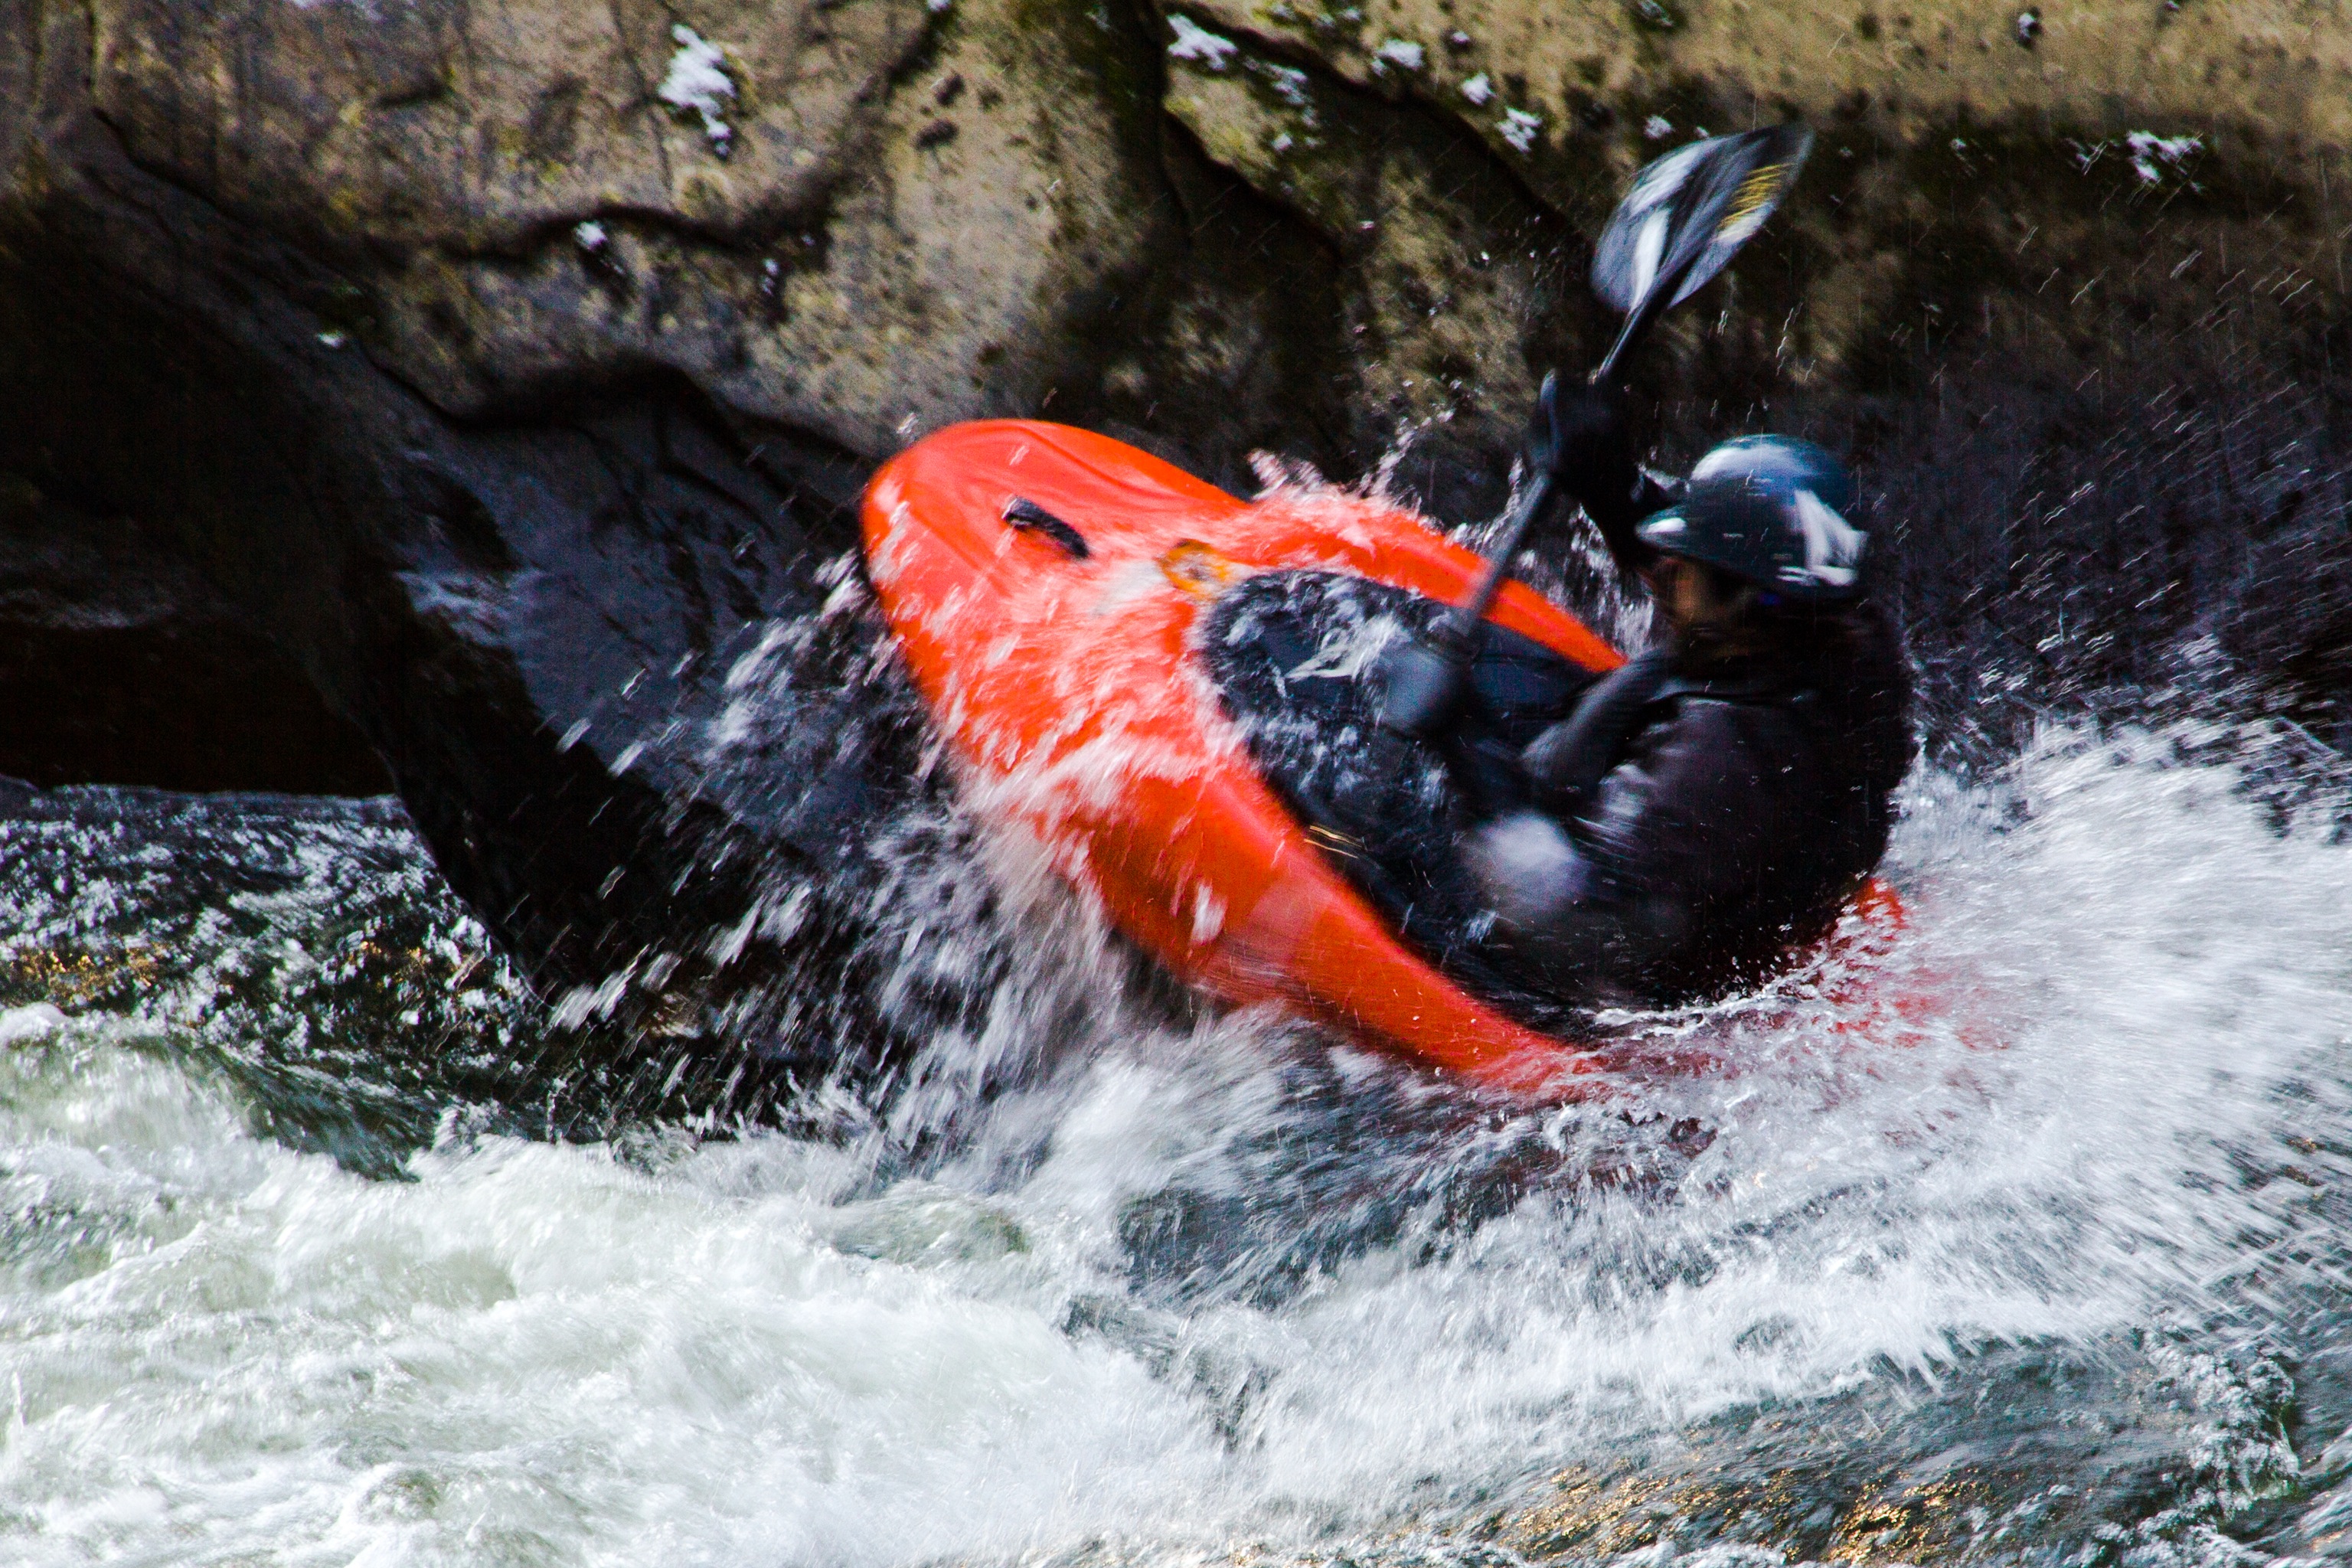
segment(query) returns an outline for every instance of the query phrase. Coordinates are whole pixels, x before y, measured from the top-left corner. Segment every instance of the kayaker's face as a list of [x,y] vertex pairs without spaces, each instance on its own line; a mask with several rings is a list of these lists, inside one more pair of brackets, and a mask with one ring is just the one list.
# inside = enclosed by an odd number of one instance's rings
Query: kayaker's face
[[1671,556],[1662,556],[1645,575],[1669,628],[1679,639],[1724,637],[1742,621],[1752,594],[1745,588],[1692,562]]

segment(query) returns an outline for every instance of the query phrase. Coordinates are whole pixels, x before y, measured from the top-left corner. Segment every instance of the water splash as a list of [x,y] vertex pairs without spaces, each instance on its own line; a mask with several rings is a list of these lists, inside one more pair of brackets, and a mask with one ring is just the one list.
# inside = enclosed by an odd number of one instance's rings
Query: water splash
[[[2211,737],[2179,729],[2105,736],[2054,729],[2000,779],[1917,784],[1892,862],[1914,920],[1887,983],[1936,993],[1897,1039],[1871,1036],[1842,976],[1818,972],[1730,1006],[1623,1022],[1705,1046],[1706,1074],[1627,1076],[1611,1107],[1537,1110],[1472,1093],[1266,1016],[1176,1010],[1011,844],[946,837],[908,847],[909,863],[992,888],[990,952],[1017,947],[998,1006],[911,1073],[912,1090],[811,1131],[714,1139],[667,1122],[581,1144],[528,1142],[371,1061],[414,1059],[465,990],[438,968],[289,989],[288,945],[331,952],[361,888],[391,887],[360,921],[403,919],[416,952],[475,941],[383,808],[243,803],[206,838],[168,797],[82,796],[44,828],[47,858],[15,856],[12,1006],[77,970],[28,953],[104,953],[91,931],[145,936],[146,966],[60,998],[66,1026],[26,1031],[0,1058],[0,1363],[12,1408],[0,1464],[0,1525],[16,1560],[488,1562],[911,1562],[1055,1553],[1074,1561],[1503,1561],[1496,1552],[1646,1563],[2040,1552],[2135,1563],[2223,1560],[2237,1537],[2333,1519],[2324,1447],[2352,1414],[2338,1374],[2352,1024],[2352,852],[2248,793],[2248,763],[2202,760]],[[387,1101],[440,1118],[433,1144],[375,1180],[287,1135],[312,1089],[368,1076]],[[180,824],[167,876],[148,847]],[[236,1070],[268,1045],[285,1071]],[[340,1056],[296,1049],[341,1027]]]

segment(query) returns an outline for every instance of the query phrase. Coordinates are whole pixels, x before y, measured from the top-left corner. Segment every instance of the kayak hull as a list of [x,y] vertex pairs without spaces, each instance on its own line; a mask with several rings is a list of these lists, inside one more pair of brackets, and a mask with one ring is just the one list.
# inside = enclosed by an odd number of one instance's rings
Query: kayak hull
[[[1097,898],[1110,921],[1178,975],[1236,1003],[1279,1002],[1362,1038],[1500,1088],[1561,1094],[1601,1064],[1590,1050],[1521,1026],[1464,991],[1403,943],[1318,848],[1255,770],[1237,729],[1224,715],[1191,639],[1219,580],[1266,569],[1315,568],[1346,572],[1447,601],[1463,597],[1482,563],[1398,507],[1332,490],[1283,490],[1246,503],[1131,447],[1076,428],[1022,420],[953,426],[899,453],[870,482],[862,516],[868,572],[914,678],[944,730],[980,810],[1034,831],[1064,877]],[[1590,669],[1613,668],[1622,656],[1572,616],[1516,583],[1498,598],[1492,619]]]

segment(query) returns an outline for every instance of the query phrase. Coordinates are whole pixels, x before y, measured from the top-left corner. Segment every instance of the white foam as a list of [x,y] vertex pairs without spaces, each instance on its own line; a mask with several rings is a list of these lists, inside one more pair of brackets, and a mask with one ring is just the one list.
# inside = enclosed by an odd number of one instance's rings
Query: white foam
[[13,1009],[0,1009],[0,1047],[46,1038],[63,1027],[66,1022],[65,1016],[52,1005],[43,1003]]
[[[1744,1400],[1801,1400],[1906,1367],[1933,1373],[1985,1341],[2091,1338],[2228,1299],[2242,1269],[2290,1268],[2295,1217],[2241,1173],[2304,1124],[2341,1121],[2352,1004],[2352,854],[2317,832],[2275,833],[2228,769],[2179,763],[2169,737],[2052,734],[2000,789],[1916,788],[1893,864],[1913,919],[1892,982],[1937,994],[1939,1012],[1899,1044],[1836,1030],[1854,1008],[1806,994],[1654,1022],[1661,1035],[1706,1043],[1738,1070],[1632,1084],[1636,1104],[1716,1128],[1715,1142],[1663,1191],[1546,1188],[1481,1230],[1361,1246],[1273,1300],[1213,1289],[1189,1305],[1129,1276],[1127,1205],[1173,1190],[1231,1196],[1307,1174],[1266,1154],[1347,1108],[1301,1095],[1295,1059],[1328,1063],[1372,1102],[1390,1068],[1254,1015],[1181,1027],[1141,1023],[1118,1001],[1116,956],[1082,921],[1051,914],[1050,878],[1025,863],[1046,926],[994,1014],[931,1071],[969,1126],[956,1160],[872,1188],[870,1150],[764,1136],[626,1163],[604,1148],[456,1141],[415,1163],[411,1183],[370,1183],[246,1134],[239,1105],[199,1071],[84,1023],[47,1047],[0,1056],[0,1170],[9,1218],[0,1296],[12,1415],[0,1488],[14,1560],[679,1563],[898,1563],[1120,1539],[1304,1543],[1386,1528],[1412,1497],[1444,1496],[1617,1453]],[[1038,1065],[984,1105],[957,1063],[1027,1052]],[[1611,1134],[1613,1114],[1563,1113],[1545,1124],[1563,1152]]]

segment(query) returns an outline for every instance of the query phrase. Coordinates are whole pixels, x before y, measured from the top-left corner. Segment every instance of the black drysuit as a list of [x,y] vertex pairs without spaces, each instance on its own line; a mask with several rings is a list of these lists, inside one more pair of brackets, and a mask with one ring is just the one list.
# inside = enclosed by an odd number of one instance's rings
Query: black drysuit
[[[1910,763],[1909,676],[1898,638],[1883,612],[1867,603],[1765,612],[1764,652],[1713,660],[1686,648],[1653,651],[1594,685],[1569,717],[1542,732],[1521,754],[1526,796],[1557,832],[1536,831],[1538,855],[1514,854],[1512,826],[1490,830],[1477,861],[1490,887],[1521,874],[1536,878],[1498,934],[1558,983],[1597,996],[1664,1003],[1717,993],[1769,973],[1790,945],[1821,934],[1884,853],[1892,819],[1891,797]],[[1633,522],[1669,498],[1654,488],[1619,506],[1589,507],[1623,572],[1646,566],[1653,553],[1633,535]],[[1526,819],[1519,821],[1516,848],[1529,848]]]

